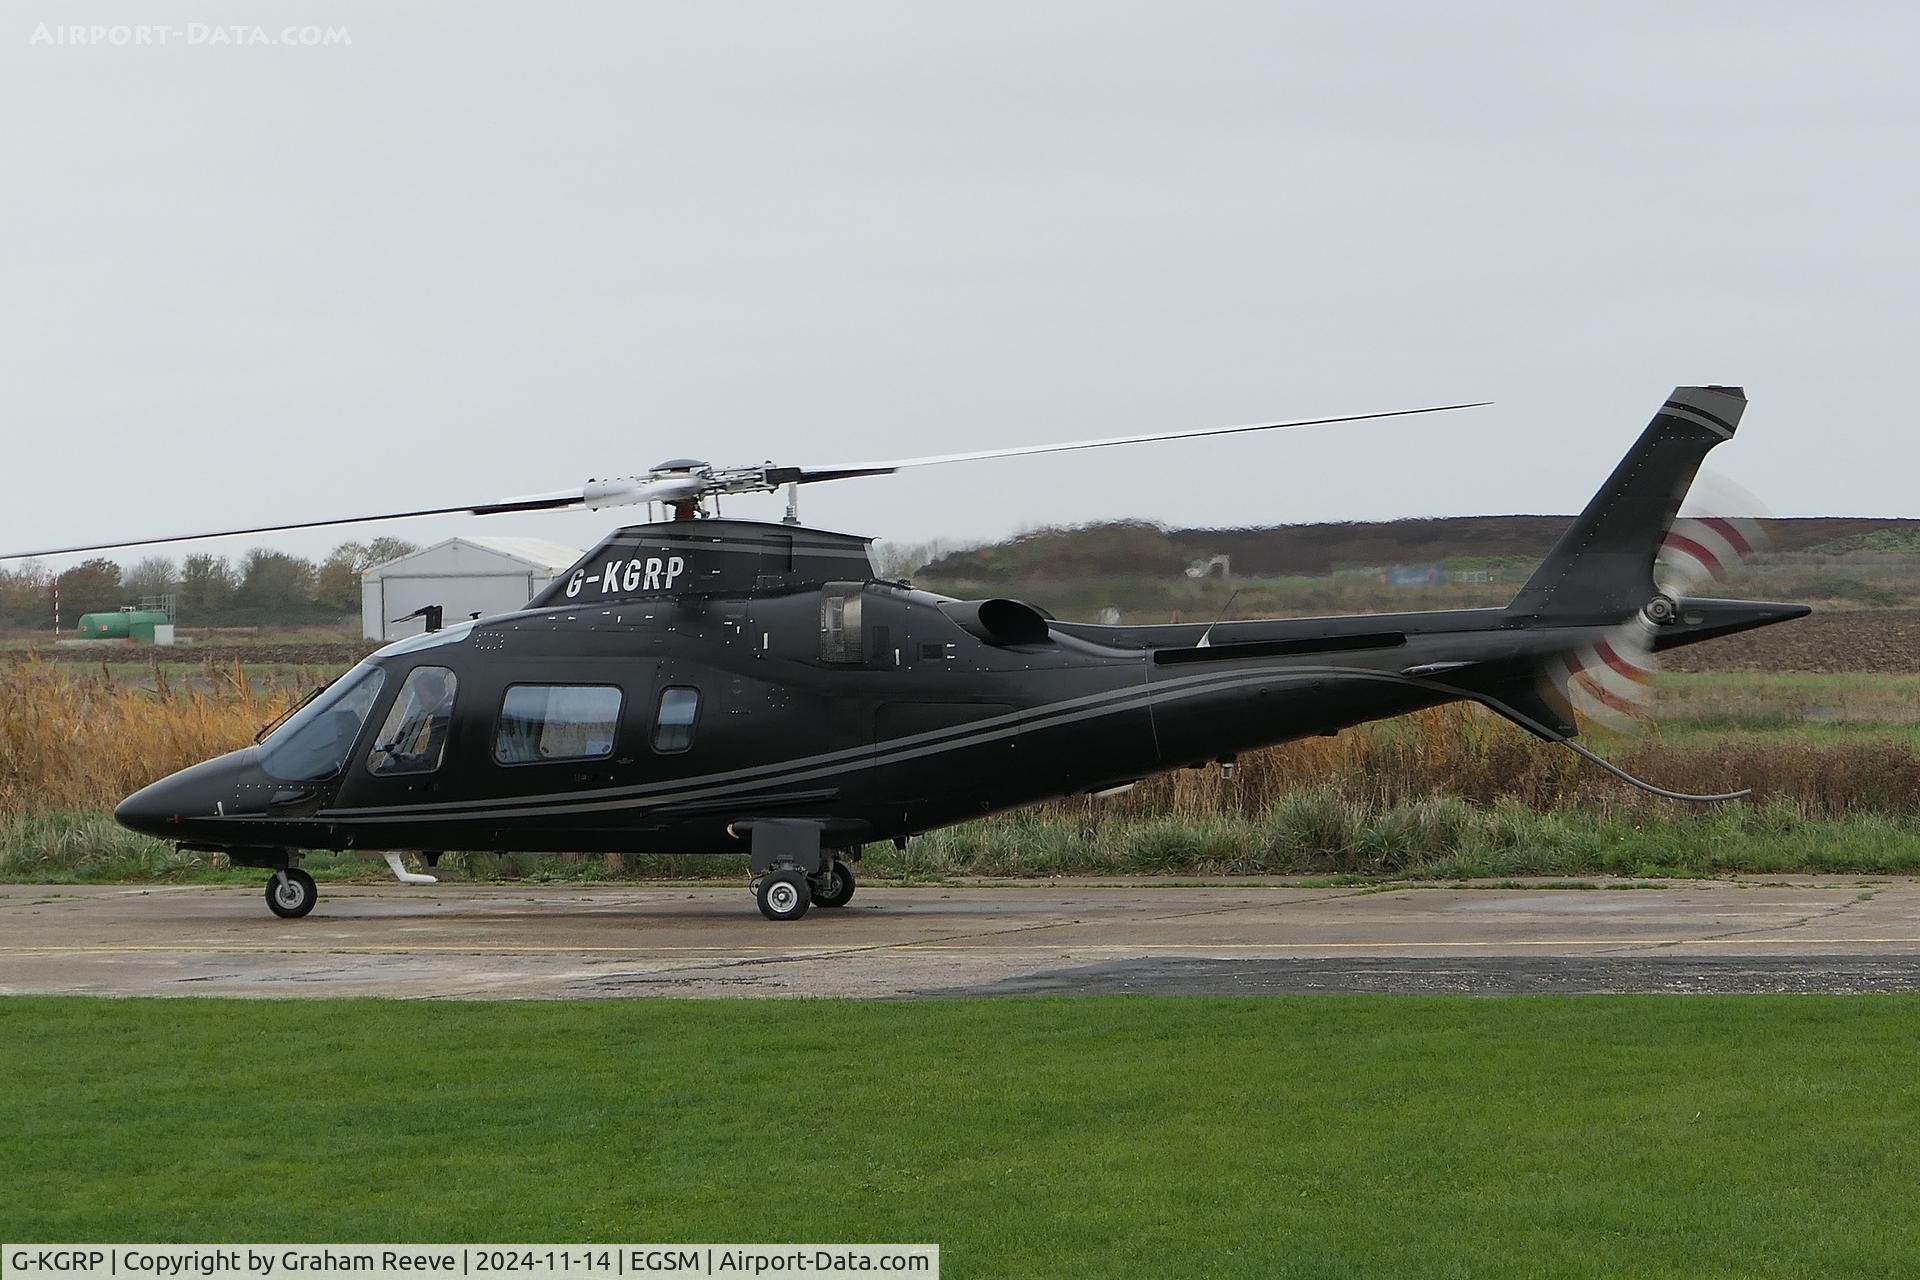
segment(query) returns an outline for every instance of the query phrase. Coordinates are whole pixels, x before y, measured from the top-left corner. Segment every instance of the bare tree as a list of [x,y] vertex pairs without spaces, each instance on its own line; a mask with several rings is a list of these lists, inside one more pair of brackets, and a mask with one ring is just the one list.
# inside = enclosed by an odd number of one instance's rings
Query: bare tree
[[165,595],[175,592],[180,582],[180,576],[174,562],[169,558],[162,556],[151,556],[137,562],[127,571],[124,582],[130,594],[144,597]]
[[879,541],[874,544],[872,552],[877,571],[882,578],[898,580],[911,578],[926,566],[954,552],[967,549],[971,544],[954,543],[943,539],[933,539],[915,543]]

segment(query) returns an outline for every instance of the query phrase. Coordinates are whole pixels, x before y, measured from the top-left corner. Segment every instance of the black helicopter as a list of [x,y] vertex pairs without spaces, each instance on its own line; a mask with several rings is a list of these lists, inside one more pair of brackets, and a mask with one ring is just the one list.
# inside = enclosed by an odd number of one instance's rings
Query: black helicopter
[[[1270,423],[850,466],[720,468],[680,459],[641,476],[500,503],[197,535],[203,537],[458,512],[478,514],[665,502],[673,519],[618,529],[521,611],[439,627],[383,648],[320,692],[251,746],[178,772],[125,799],[115,817],[128,828],[271,871],[266,901],[283,918],[306,915],[318,896],[301,851],[323,848],[380,854],[408,882],[397,851],[418,851],[431,866],[441,850],[750,854],[754,895],[767,918],[786,921],[851,899],[861,847],[1052,798],[1116,792],[1158,771],[1230,763],[1239,752],[1457,700],[1471,701],[1652,791],[1577,744],[1569,683],[1603,695],[1579,654],[1621,660],[1805,615],[1805,605],[1691,598],[1655,576],[1681,501],[1708,450],[1733,436],[1746,403],[1739,387],[1680,387],[1506,608],[1144,626],[1075,624],[1015,599],[952,600],[876,574],[865,538],[800,527],[793,506],[798,485],[929,464],[1304,425]],[[788,490],[786,523],[709,516],[713,495]]]

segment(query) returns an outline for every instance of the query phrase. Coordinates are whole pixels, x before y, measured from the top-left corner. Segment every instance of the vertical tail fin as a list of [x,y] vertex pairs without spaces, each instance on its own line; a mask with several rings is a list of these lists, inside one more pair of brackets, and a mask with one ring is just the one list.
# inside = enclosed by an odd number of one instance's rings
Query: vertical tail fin
[[1509,615],[1560,622],[1614,622],[1633,614],[1655,594],[1653,570],[1657,554],[1701,462],[1710,449],[1734,435],[1747,401],[1741,387],[1677,387],[1623,460],[1509,605]]

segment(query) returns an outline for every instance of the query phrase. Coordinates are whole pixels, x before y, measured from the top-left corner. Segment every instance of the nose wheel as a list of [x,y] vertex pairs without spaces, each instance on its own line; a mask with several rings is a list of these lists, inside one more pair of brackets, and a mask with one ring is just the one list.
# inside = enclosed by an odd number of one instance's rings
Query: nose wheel
[[267,884],[265,894],[268,906],[275,915],[284,918],[298,918],[310,913],[317,900],[317,887],[311,876],[299,868],[286,868],[276,872]]

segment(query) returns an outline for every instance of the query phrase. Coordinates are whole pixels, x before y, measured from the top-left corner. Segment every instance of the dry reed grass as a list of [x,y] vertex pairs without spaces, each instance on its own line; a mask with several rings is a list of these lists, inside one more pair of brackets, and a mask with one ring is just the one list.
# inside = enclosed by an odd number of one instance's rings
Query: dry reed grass
[[208,688],[174,689],[157,663],[153,669],[154,690],[133,689],[114,680],[108,671],[30,661],[0,675],[0,821],[24,814],[109,807],[154,779],[250,742],[260,726],[282,712],[302,691],[298,684],[253,682],[243,666],[207,669]]
[[[1183,771],[1147,780],[1129,794],[1096,804],[1103,814],[1149,819],[1260,815],[1302,791],[1330,791],[1344,799],[1383,809],[1445,795],[1484,805],[1513,802],[1541,812],[1571,808],[1618,813],[1649,802],[1563,750],[1537,741],[1476,709],[1454,706],[1246,755],[1231,782],[1212,771]],[[208,667],[193,688],[173,689],[156,663],[150,689],[132,688],[78,665],[28,662],[0,674],[0,821],[24,814],[104,809],[155,778],[250,742],[257,730],[325,676],[311,671],[291,680],[255,682],[242,666]],[[1757,802],[1789,805],[1808,817],[1920,814],[1920,757],[1902,743],[1812,744],[1783,733],[1705,746],[1674,746],[1652,738],[1598,744],[1619,764],[1662,785],[1694,792],[1753,786]],[[1094,802],[1073,801],[1054,808],[1074,813]]]
[[[1543,743],[1476,708],[1450,705],[1344,732],[1336,737],[1307,739],[1243,756],[1233,780],[1222,779],[1216,770],[1187,770],[1148,779],[1123,797],[1102,803],[1132,817],[1258,815],[1303,790],[1327,788],[1346,800],[1384,808],[1439,796],[1455,796],[1484,805],[1511,801],[1542,812],[1571,808],[1610,814],[1660,804],[1595,769],[1560,747]],[[1756,803],[1786,803],[1808,817],[1841,817],[1861,813],[1920,814],[1920,756],[1902,743],[1814,744],[1783,734],[1739,738],[1708,746],[1667,744],[1654,732],[1639,740],[1610,737],[1588,743],[1630,772],[1670,789],[1707,794],[1751,786]]]

